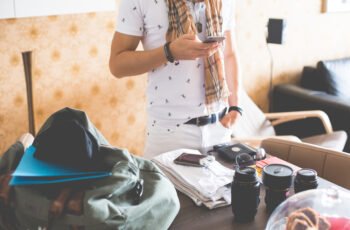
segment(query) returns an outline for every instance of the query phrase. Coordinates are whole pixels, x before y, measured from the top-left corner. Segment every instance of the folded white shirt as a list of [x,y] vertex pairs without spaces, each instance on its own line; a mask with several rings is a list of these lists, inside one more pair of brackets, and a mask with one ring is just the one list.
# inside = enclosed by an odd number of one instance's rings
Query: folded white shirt
[[201,154],[198,150],[184,149],[180,149],[168,152],[167,152],[157,156],[152,159],[163,171],[173,183],[177,189],[191,198],[198,206],[203,204],[210,209],[231,204],[231,193],[230,186],[227,186],[233,181],[234,170],[225,167],[215,160],[204,167],[185,166],[174,163],[174,160],[183,153]]

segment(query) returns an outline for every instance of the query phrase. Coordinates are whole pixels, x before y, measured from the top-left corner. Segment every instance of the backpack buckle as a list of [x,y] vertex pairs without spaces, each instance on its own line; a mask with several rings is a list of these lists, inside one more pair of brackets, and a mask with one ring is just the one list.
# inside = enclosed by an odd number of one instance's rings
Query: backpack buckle
[[133,200],[133,204],[136,205],[140,203],[143,193],[144,185],[143,187],[144,181],[143,179],[139,179],[136,183],[134,187],[130,192],[130,194]]

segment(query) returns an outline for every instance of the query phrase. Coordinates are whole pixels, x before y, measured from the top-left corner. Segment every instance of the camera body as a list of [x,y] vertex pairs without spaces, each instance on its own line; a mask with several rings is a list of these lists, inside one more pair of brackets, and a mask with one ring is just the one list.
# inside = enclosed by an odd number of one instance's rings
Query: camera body
[[256,159],[257,150],[249,146],[242,143],[236,143],[238,144],[234,144],[218,145],[213,147],[213,150],[217,152],[219,156],[226,160],[232,163],[236,163],[236,157],[240,154],[244,153],[248,154],[254,159]]

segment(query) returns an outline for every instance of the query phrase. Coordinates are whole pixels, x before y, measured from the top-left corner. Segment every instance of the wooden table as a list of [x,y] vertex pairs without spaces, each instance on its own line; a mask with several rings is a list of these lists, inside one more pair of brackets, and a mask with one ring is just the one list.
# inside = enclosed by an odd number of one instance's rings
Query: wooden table
[[[185,195],[178,191],[178,194],[180,202],[180,211],[174,221],[170,227],[170,229],[174,229],[207,230],[241,230],[261,230],[265,229],[269,216],[266,211],[266,207],[264,199],[265,195],[265,189],[262,185],[260,192],[260,202],[257,213],[255,217],[254,221],[244,224],[238,223],[234,221],[234,215],[233,217],[231,206],[224,207],[218,208],[211,210],[203,206],[199,207],[195,205],[193,201]],[[334,186],[343,190],[347,190],[330,182],[319,177],[319,184],[318,188],[328,188]]]

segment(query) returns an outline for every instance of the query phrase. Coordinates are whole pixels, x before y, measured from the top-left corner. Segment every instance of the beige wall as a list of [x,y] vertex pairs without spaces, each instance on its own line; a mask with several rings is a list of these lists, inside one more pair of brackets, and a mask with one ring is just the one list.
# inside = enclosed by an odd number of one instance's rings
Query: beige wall
[[237,38],[242,67],[242,76],[245,88],[260,107],[267,111],[267,97],[269,84],[270,68],[270,61],[265,41],[265,27],[269,18],[284,18],[287,24],[284,45],[270,45],[271,50],[274,62],[274,72],[273,83],[276,84],[283,82],[294,82],[298,81],[301,70],[304,65],[314,65],[319,59],[329,59],[350,56],[350,13],[321,13],[322,0],[237,0]]
[[[144,94],[146,83],[145,76],[119,80],[112,77],[108,69],[108,62],[110,43],[114,30],[116,13],[92,13],[86,14],[30,18],[24,19],[0,20],[0,154],[22,133],[27,131],[26,95],[21,55],[23,51],[33,50],[33,82],[36,128],[40,127],[50,114],[65,106],[75,107],[86,111],[94,123],[113,145],[128,148],[132,153],[141,154],[144,145],[145,115],[145,98]],[[241,63],[244,87],[261,108],[267,110],[267,96],[269,81],[269,57],[265,42],[265,27],[268,17],[285,18],[287,22],[286,40],[283,46],[272,45],[271,49],[274,57],[274,83],[285,82],[297,82],[302,66],[315,64],[316,60],[350,56],[350,13],[320,14],[321,0],[237,0],[237,40]]]

